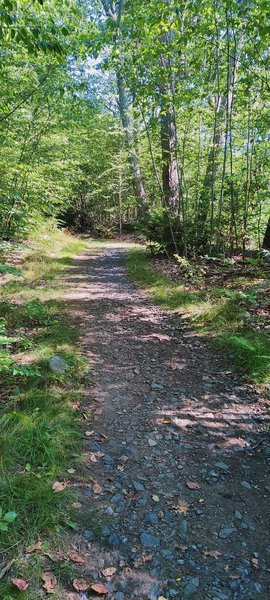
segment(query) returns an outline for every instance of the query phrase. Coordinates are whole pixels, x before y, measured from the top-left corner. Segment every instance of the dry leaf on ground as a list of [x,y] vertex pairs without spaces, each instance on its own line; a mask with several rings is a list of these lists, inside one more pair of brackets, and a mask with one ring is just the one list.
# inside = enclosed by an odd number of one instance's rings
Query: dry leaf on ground
[[91,590],[97,593],[98,594],[103,595],[108,594],[109,591],[107,587],[100,583],[91,586]]
[[67,481],[61,482],[57,481],[53,484],[52,488],[54,492],[60,492],[64,490],[67,487],[68,483]]
[[105,577],[110,577],[114,575],[117,571],[118,570],[114,567],[109,567],[102,570],[102,575]]
[[216,559],[220,556],[221,556],[221,552],[220,552],[216,550],[206,550],[202,553],[206,556],[212,557]]
[[81,592],[87,591],[90,587],[90,586],[85,579],[74,579],[73,582],[73,586],[76,591]]
[[134,563],[134,565],[136,568],[139,567],[144,564],[153,560],[153,555],[143,555],[137,559]]
[[174,510],[180,513],[187,513],[190,508],[190,503],[189,503],[185,501],[179,501],[177,505],[173,506],[172,505],[173,510]]
[[197,491],[195,490],[200,490],[200,485],[196,482],[192,481],[188,481],[187,483],[186,481],[186,485],[189,489],[193,490]]
[[76,553],[72,553],[68,555],[70,560],[78,564],[84,564],[86,563],[86,559],[83,556]]
[[99,484],[95,483],[97,484],[94,484],[93,489],[94,493],[96,494],[100,494],[102,492],[102,488]]
[[48,571],[48,572],[43,573],[41,577],[43,581],[44,582],[42,586],[46,591],[49,594],[54,592],[57,585],[57,580],[55,577],[53,572]]
[[30,582],[31,581],[22,579],[14,578],[12,579],[11,580],[12,584],[20,591],[22,592],[26,590],[28,587]]
[[27,553],[31,553],[39,551],[42,549],[42,543],[43,542],[39,541],[38,542],[27,547],[26,550]]

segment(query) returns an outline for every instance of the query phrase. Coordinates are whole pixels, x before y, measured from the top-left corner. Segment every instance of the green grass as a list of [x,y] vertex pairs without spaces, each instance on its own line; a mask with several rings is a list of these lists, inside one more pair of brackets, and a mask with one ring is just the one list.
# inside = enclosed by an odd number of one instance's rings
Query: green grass
[[[55,480],[67,477],[67,469],[71,464],[72,456],[77,453],[80,442],[79,426],[73,404],[79,397],[86,375],[86,364],[80,353],[77,331],[68,324],[64,306],[61,301],[60,275],[75,255],[85,247],[84,243],[70,235],[47,226],[24,248],[23,259],[16,272],[7,272],[7,280],[2,287],[0,299],[0,331],[3,336],[3,354],[16,364],[27,364],[28,372],[14,376],[11,367],[5,367],[1,361],[0,380],[1,391],[0,402],[0,506],[4,512],[15,511],[17,516],[14,522],[8,526],[8,532],[0,532],[0,553],[7,551],[8,556],[18,553],[20,548],[41,538],[56,536],[70,516],[70,492],[53,493],[52,486]],[[35,598],[30,591],[19,593],[7,583],[0,582],[0,597],[6,600],[18,597],[25,599]],[[63,375],[53,374],[48,365],[48,359],[55,354],[60,355],[67,361],[68,368]],[[30,565],[25,565],[15,576],[23,576]]]
[[150,294],[154,301],[169,310],[175,311],[191,322],[194,329],[205,338],[225,356],[232,368],[258,382],[270,382],[270,337],[267,333],[255,330],[250,326],[249,317],[249,308],[256,305],[257,298],[252,286],[247,291],[245,282],[244,291],[239,283],[239,290],[232,290],[226,288],[195,291],[185,291],[184,285],[173,283],[169,278],[162,275],[153,268],[151,261],[142,248],[130,250],[127,262],[130,277]]

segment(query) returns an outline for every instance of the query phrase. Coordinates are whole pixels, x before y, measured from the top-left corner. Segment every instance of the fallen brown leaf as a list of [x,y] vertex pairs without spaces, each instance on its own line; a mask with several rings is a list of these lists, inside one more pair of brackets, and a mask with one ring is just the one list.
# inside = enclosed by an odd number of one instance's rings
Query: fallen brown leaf
[[39,551],[42,549],[42,543],[43,542],[39,541],[38,542],[27,547],[26,550],[27,553],[31,553]]
[[78,564],[84,564],[86,563],[86,559],[83,556],[76,553],[72,553],[70,554],[69,555],[69,559],[73,562],[77,563]]
[[53,572],[52,572],[49,571],[42,574],[41,577],[43,581],[44,582],[42,586],[46,591],[49,594],[54,592],[57,585],[57,581],[55,577]]
[[114,567],[109,567],[103,570],[102,571],[102,575],[105,577],[110,577],[114,575],[117,571],[118,570]]
[[98,594],[103,595],[108,594],[109,591],[107,587],[102,584],[97,583],[99,584],[93,584],[90,589]]
[[90,586],[85,579],[74,579],[73,582],[73,586],[76,591],[81,592],[87,591],[90,587]]
[[90,461],[94,463],[98,462],[97,461],[97,458],[95,453],[91,453],[89,456]]
[[12,579],[11,580],[12,584],[20,591],[22,592],[26,590],[28,587],[30,582],[31,581],[22,579],[14,578]]
[[206,550],[202,553],[206,556],[212,557],[216,559],[220,556],[221,556],[221,553],[219,551],[215,550]]
[[55,493],[60,492],[61,492],[67,487],[68,483],[67,481],[61,482],[57,481],[53,484],[52,488]]
[[197,482],[189,481],[185,483],[187,484],[186,485],[189,489],[194,490],[199,490],[201,489],[199,484]]
[[190,503],[183,501],[179,501],[177,505],[171,507],[177,512],[182,513],[187,513],[190,508]]
[[137,559],[134,564],[134,565],[136,568],[139,567],[144,564],[153,560],[153,555],[143,555]]
[[93,490],[95,494],[100,494],[102,491],[102,487],[98,484],[97,483],[93,485]]

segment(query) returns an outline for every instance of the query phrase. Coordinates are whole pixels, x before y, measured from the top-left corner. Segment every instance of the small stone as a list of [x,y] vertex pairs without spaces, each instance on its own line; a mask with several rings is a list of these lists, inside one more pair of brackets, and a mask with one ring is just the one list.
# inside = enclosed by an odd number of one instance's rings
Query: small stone
[[110,506],[106,509],[105,513],[109,516],[113,516],[114,512],[112,507]]
[[221,469],[222,470],[226,471],[229,470],[229,465],[225,464],[227,463],[222,462],[218,462],[214,464],[216,465],[215,466]]
[[111,502],[114,503],[118,503],[124,500],[123,495],[119,493],[115,494],[111,499]]
[[151,387],[152,390],[160,390],[160,391],[164,389],[162,385],[160,384],[158,384],[154,382],[152,382]]
[[157,442],[151,438],[149,438],[148,441],[149,446],[152,447],[156,446],[157,444]]
[[189,525],[187,521],[185,520],[184,519],[181,523],[179,528],[181,533],[185,535],[187,533]]
[[144,491],[145,489],[144,485],[136,481],[133,481],[133,485],[136,491],[141,492],[139,491]]
[[158,516],[153,512],[149,512],[145,517],[145,522],[151,524],[151,525],[155,525],[158,524],[159,520]]
[[49,359],[49,366],[51,370],[55,373],[59,374],[63,374],[68,368],[68,365],[66,361],[60,357],[56,355]]
[[104,526],[103,528],[102,526],[102,535],[105,537],[109,537],[111,533],[111,531],[108,527]]
[[109,536],[108,541],[109,544],[115,546],[119,545],[121,543],[121,539],[120,536],[114,533]]
[[142,546],[149,548],[152,548],[160,545],[160,538],[154,536],[147,532],[142,532],[141,536],[140,534],[140,539]]
[[94,536],[94,532],[93,532],[89,530],[85,530],[83,533],[83,537],[88,540],[90,541],[93,540]]
[[242,520],[243,516],[242,518],[242,513],[240,511],[236,510],[235,509],[234,515],[236,519],[241,520]]
[[106,465],[112,465],[114,461],[114,459],[109,455],[104,455],[103,459],[103,463]]
[[188,597],[196,593],[197,593],[199,586],[199,578],[197,577],[192,577],[185,587],[184,591],[185,597]]
[[248,490],[252,489],[252,485],[246,481],[242,481],[241,484],[242,487]]
[[219,535],[220,538],[225,539],[227,538],[237,531],[237,529],[232,527],[230,528],[224,528],[220,530]]
[[217,472],[213,471],[210,472],[211,477],[216,478],[220,477],[219,476],[219,474]]

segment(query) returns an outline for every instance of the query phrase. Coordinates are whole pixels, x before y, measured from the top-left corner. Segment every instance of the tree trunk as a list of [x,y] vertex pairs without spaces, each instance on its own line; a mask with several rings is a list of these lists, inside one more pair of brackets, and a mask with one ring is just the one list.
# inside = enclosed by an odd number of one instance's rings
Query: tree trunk
[[263,242],[262,247],[265,249],[270,250],[270,216],[268,222],[267,227],[265,233]]
[[174,214],[178,213],[179,195],[179,177],[177,159],[177,136],[173,113],[168,109],[165,111],[162,110],[161,119],[161,139],[162,161],[162,173],[163,197],[164,205]]
[[134,131],[132,114],[131,114],[128,96],[125,86],[124,78],[119,71],[116,73],[117,81],[117,86],[119,102],[119,111],[127,145],[130,165],[132,173],[134,193],[137,201],[138,209],[138,216],[143,217],[146,212],[148,204],[141,171],[139,160],[136,152]]
[[[122,68],[116,70],[116,74],[118,97],[119,112],[124,132],[126,144],[128,152],[133,184],[134,194],[137,201],[138,211],[138,217],[140,218],[144,216],[147,210],[148,203],[138,156],[136,150],[133,119],[130,108],[130,102],[123,74],[124,68],[124,64]],[[124,10],[125,0],[118,0],[117,4],[111,0],[102,0],[103,7],[106,15],[114,21],[116,26],[115,28],[114,43],[121,49],[121,27],[122,15]],[[121,60],[120,62],[125,62]]]

